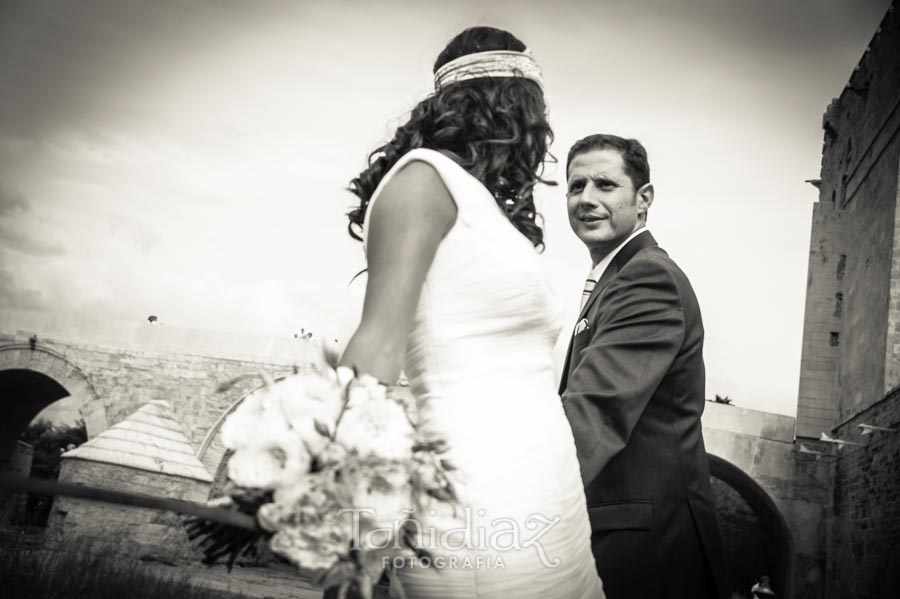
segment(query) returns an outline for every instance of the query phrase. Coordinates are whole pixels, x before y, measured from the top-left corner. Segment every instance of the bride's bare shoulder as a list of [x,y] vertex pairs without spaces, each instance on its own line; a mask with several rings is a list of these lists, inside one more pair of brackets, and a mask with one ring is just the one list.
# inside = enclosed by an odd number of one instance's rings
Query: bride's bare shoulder
[[409,225],[414,223],[420,226],[424,225],[446,233],[455,222],[457,214],[457,207],[449,190],[436,167],[426,161],[414,159],[401,167],[385,185],[373,207],[371,216],[373,227],[378,221]]

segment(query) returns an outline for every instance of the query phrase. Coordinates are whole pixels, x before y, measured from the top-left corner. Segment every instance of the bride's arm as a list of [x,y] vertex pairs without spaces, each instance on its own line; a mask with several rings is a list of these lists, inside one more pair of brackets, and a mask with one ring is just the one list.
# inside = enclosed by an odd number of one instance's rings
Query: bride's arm
[[369,213],[367,241],[368,278],[361,322],[351,339],[341,359],[341,365],[352,366],[383,381],[395,382],[399,375],[424,280],[440,243],[455,222],[457,209],[441,178],[431,165],[414,160],[404,167],[386,184]]

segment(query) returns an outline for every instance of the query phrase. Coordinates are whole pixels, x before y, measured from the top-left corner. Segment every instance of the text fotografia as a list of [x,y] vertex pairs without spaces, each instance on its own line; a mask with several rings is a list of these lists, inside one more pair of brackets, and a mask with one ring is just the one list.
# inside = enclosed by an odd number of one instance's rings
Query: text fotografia
[[[355,548],[361,547],[369,550],[402,549],[400,528],[415,530],[417,547],[436,556],[432,558],[417,558],[411,561],[404,558],[399,558],[404,566],[415,565],[423,567],[503,567],[502,553],[534,549],[543,567],[556,568],[561,564],[561,559],[548,556],[541,543],[541,538],[562,520],[559,515],[549,518],[541,514],[533,514],[524,519],[524,524],[518,520],[500,517],[483,523],[485,512],[482,508],[475,511],[470,506],[462,509],[464,522],[457,528],[438,529],[424,525],[413,517],[414,510],[403,510],[404,517],[391,521],[390,526],[372,527],[371,523],[375,518],[376,510],[371,508],[343,508],[338,514],[352,514],[352,542]],[[456,555],[442,556],[442,552],[477,551],[478,555],[462,556]],[[429,510],[429,517],[437,516],[436,512]],[[392,558],[386,558],[389,562],[393,565]],[[476,515],[479,521],[476,525]]]
[[469,555],[459,556],[455,555],[445,556],[438,556],[406,557],[402,556],[382,557],[382,567],[397,570],[404,568],[465,569],[501,569],[506,567],[501,555]]

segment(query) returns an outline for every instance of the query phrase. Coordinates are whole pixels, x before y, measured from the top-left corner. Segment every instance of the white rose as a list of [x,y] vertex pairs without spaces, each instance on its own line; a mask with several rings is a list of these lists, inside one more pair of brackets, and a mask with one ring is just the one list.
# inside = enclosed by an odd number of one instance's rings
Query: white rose
[[287,422],[314,453],[325,447],[329,440],[317,430],[315,424],[317,420],[330,431],[334,430],[336,420],[343,404],[341,389],[332,370],[330,375],[292,375],[274,384],[273,393]]
[[240,402],[232,413],[227,416],[222,426],[222,441],[226,448],[234,450],[251,442],[256,424],[263,418],[263,404],[262,397],[252,392]]
[[261,433],[259,444],[237,449],[228,461],[228,476],[237,485],[250,488],[271,489],[295,484],[309,471],[311,457],[295,434],[283,433],[267,436]]
[[350,382],[348,390],[349,407],[358,406],[367,401],[383,399],[386,397],[386,388],[376,378],[366,374],[360,374]]
[[254,391],[242,400],[231,414],[227,416],[222,427],[222,441],[226,448],[236,450],[240,448],[259,447],[264,447],[268,444],[267,438],[284,435],[290,431],[289,425],[277,403],[277,399],[272,393],[272,384],[270,383]]
[[388,460],[406,460],[411,459],[414,431],[402,407],[394,401],[382,397],[370,398],[356,402],[351,397],[351,406],[343,415],[337,431],[337,440],[349,450],[355,450],[362,456],[373,456]]

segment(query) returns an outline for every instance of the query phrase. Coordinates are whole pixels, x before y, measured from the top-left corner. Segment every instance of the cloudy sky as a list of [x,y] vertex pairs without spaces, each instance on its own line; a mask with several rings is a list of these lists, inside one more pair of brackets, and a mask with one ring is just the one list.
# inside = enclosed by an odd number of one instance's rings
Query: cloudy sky
[[[811,209],[818,193],[803,180],[818,177],[822,139],[821,116],[830,99],[838,95],[888,7],[889,0],[599,0],[579,2],[391,1],[272,1],[0,0],[0,308],[25,308],[139,321],[154,313],[165,324],[290,336],[302,328],[345,341],[357,319],[364,279],[348,282],[364,265],[360,246],[346,235],[345,212],[352,202],[346,183],[362,169],[367,153],[390,135],[400,117],[431,90],[430,65],[447,40],[467,25],[486,24],[510,29],[529,45],[543,67],[556,141],[551,152],[563,159],[572,141],[600,130],[640,138],[649,151],[657,196],[649,221],[655,236],[691,277],[705,316],[708,394],[730,395],[741,406],[794,414],[797,394]],[[589,258],[567,227],[562,188],[543,188],[537,195],[547,224],[545,262],[552,285],[575,313]],[[564,168],[550,168],[561,183]]]

